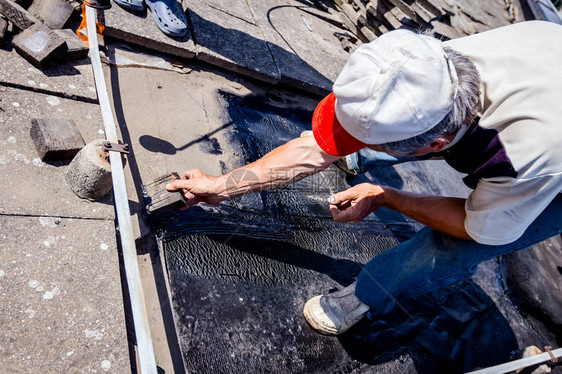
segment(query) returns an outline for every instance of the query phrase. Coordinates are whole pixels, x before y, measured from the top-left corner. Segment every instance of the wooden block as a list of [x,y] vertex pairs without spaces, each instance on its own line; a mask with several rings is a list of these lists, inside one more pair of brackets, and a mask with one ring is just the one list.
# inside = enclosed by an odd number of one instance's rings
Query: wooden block
[[78,129],[72,120],[50,119],[33,119],[30,134],[41,160],[46,161],[68,159],[73,157],[86,145]]
[[80,39],[73,30],[69,29],[63,29],[59,30],[52,30],[66,42],[68,49],[65,55],[65,60],[78,60],[87,58],[89,50]]
[[28,12],[32,14],[44,22],[50,29],[62,29],[69,19],[74,11],[74,7],[67,0],[35,0],[28,9]]
[[60,37],[46,26],[41,23],[37,23],[19,34],[13,40],[13,44],[16,51],[34,65],[40,68],[62,56],[66,52],[68,48],[65,40]]
[[175,172],[171,172],[170,174],[164,175],[142,186],[146,210],[148,214],[155,215],[160,215],[171,210],[180,208],[186,205],[186,201],[181,191],[172,192],[166,191],[166,185],[169,183],[179,179],[179,175]]
[[10,0],[0,0],[0,12],[14,25],[21,30],[24,30],[32,26],[36,23],[40,23],[40,21],[30,13],[16,3]]

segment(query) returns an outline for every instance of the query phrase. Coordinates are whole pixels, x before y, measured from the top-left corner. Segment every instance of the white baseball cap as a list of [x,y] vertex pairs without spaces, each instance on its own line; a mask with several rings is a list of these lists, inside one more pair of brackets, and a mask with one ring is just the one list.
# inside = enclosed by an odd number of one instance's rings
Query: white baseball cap
[[453,65],[447,58],[441,41],[432,37],[405,30],[396,30],[383,35],[372,42],[362,45],[351,56],[333,85],[333,92],[320,102],[315,111],[312,122],[315,139],[323,150],[330,154],[342,156],[352,153],[369,145],[380,144],[408,139],[428,131],[440,122],[451,111],[458,78]]

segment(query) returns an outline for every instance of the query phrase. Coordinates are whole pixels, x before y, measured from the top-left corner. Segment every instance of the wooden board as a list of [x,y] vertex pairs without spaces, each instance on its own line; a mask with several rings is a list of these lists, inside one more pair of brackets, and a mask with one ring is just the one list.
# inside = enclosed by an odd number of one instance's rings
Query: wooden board
[[0,0],[0,13],[1,13],[20,30],[24,30],[32,26],[36,23],[39,23],[40,21],[30,13],[16,3],[10,0]]
[[[425,22],[407,3],[402,0],[388,0],[388,4],[389,3],[393,5],[397,8],[401,10],[405,15],[417,24],[421,26],[425,24]],[[388,6],[390,7],[388,8],[392,10],[392,6]]]
[[445,23],[440,21],[432,21],[431,24],[435,33],[449,39],[454,39],[462,36],[462,34],[456,30],[456,29]]
[[33,119],[30,134],[40,158],[44,161],[48,161],[68,159],[73,157],[86,145],[76,125],[72,120],[64,119]]
[[381,4],[388,8],[391,14],[402,24],[413,28],[417,28],[419,26],[414,19],[404,13],[400,8],[396,6],[389,0],[379,0]]
[[62,29],[74,12],[74,8],[67,0],[35,0],[28,9],[28,12],[32,14],[44,22],[50,29]]
[[60,37],[46,26],[41,23],[37,23],[17,35],[13,40],[13,44],[16,51],[34,65],[40,68],[62,56],[68,49],[66,42]]
[[72,29],[62,29],[58,30],[52,30],[66,42],[68,49],[65,55],[65,60],[78,60],[87,58],[89,50],[84,44],[81,40]]
[[169,183],[179,179],[179,175],[175,172],[171,172],[170,174],[164,175],[150,182],[143,185],[143,191],[147,213],[153,215],[160,215],[166,212],[180,208],[186,205],[186,201],[181,191],[173,192],[166,191],[166,185]]
[[379,19],[379,22],[385,23],[389,25],[391,29],[398,29],[402,27],[402,24],[390,11],[382,2],[377,2],[376,5],[372,4],[368,4],[366,10],[368,15],[375,19]]

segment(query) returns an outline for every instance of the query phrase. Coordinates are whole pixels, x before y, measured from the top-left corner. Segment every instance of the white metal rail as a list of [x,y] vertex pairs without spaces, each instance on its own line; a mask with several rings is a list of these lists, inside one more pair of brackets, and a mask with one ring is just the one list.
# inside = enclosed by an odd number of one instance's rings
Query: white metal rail
[[[142,374],[157,374],[157,367],[146,310],[144,295],[142,287],[129,207],[123,167],[120,152],[109,152],[114,196],[122,248],[124,265],[131,305],[136,340],[138,351],[138,357]],[[96,9],[86,6],[87,27],[90,56],[93,68],[95,83],[107,140],[113,143],[118,143],[117,132],[107,91],[100,58],[96,27]]]
[[548,353],[544,353],[513,361],[502,364],[484,369],[478,370],[466,374],[503,374],[508,373],[531,366],[543,363],[552,359],[553,357],[556,358],[562,357],[562,347],[557,349],[553,350]]

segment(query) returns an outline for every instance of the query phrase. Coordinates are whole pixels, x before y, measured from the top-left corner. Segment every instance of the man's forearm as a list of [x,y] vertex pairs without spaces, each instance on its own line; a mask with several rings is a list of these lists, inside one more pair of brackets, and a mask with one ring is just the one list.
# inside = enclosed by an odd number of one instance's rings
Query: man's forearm
[[466,215],[464,206],[466,200],[461,198],[421,195],[403,191],[387,187],[383,187],[384,191],[384,206],[398,211],[414,219],[427,226],[455,237],[463,239],[471,239],[464,227],[464,223]]
[[282,187],[325,169],[340,157],[330,155],[321,150],[312,136],[295,139],[275,149],[257,161],[219,177],[216,181],[216,189],[218,194],[225,198],[233,198],[247,193]]

